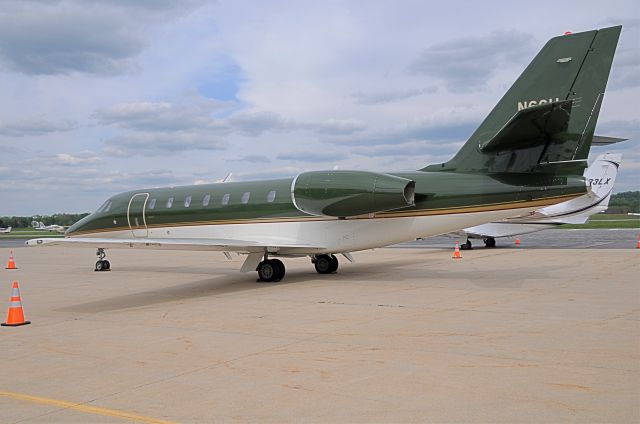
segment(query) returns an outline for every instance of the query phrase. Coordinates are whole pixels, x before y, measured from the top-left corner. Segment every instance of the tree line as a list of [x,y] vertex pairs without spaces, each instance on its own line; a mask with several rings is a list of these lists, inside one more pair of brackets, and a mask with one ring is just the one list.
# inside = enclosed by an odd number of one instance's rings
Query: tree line
[[630,191],[626,192],[623,192],[612,195],[610,200],[609,207],[606,213],[640,213],[640,191]]

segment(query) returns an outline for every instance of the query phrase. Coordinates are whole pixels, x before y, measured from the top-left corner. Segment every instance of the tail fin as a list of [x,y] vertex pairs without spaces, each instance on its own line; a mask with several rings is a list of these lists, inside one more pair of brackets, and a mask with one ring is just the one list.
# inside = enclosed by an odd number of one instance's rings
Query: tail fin
[[582,174],[585,167],[611,66],[620,33],[621,25],[603,29],[555,37],[546,44],[456,155],[449,162],[425,167],[422,171],[498,172],[553,172]]
[[592,164],[587,169],[584,174],[585,179],[590,186],[592,192],[596,195],[598,199],[604,199],[600,202],[600,206],[608,206],[609,201],[618,171],[619,166],[622,158],[622,154],[616,153],[607,153],[598,156]]

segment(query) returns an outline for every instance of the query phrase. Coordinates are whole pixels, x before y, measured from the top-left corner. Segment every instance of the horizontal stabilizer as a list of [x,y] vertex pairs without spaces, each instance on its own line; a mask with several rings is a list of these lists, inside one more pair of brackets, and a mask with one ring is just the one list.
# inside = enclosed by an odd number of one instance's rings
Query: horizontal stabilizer
[[556,136],[566,131],[569,121],[573,100],[566,100],[549,103],[545,103],[520,110],[502,127],[494,137],[485,143],[480,142],[479,146],[482,152],[494,152],[502,150],[510,150],[543,145]]
[[594,135],[592,143],[593,146],[602,146],[609,145],[625,141],[629,140],[626,138],[619,138],[615,137],[603,136]]

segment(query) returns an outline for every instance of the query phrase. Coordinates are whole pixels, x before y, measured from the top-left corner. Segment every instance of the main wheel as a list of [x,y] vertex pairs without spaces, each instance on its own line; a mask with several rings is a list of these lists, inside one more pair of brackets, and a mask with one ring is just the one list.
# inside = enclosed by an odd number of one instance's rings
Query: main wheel
[[284,275],[284,266],[281,261],[277,260],[268,260],[260,262],[257,268],[258,274],[260,280],[266,282],[275,282],[280,280]]
[[105,269],[105,265],[103,260],[98,260],[95,265],[95,271],[102,271]]
[[486,247],[489,248],[493,248],[497,245],[496,244],[495,238],[491,237],[489,237],[484,240],[484,242]]
[[326,255],[320,255],[315,258],[315,263],[314,263],[316,271],[320,274],[328,274],[332,272],[332,260],[330,256]]
[[274,281],[279,281],[283,279],[285,275],[286,271],[286,269],[284,263],[278,259],[271,259],[270,261],[278,268],[277,273],[277,279]]
[[463,250],[471,250],[472,248],[472,244],[470,240],[468,238],[467,241],[464,243],[460,245],[460,249]]
[[107,260],[103,260],[103,269],[106,270],[110,270],[110,262]]
[[330,257],[331,261],[331,273],[335,273],[337,270],[339,266],[339,263],[337,258],[335,255],[331,255]]

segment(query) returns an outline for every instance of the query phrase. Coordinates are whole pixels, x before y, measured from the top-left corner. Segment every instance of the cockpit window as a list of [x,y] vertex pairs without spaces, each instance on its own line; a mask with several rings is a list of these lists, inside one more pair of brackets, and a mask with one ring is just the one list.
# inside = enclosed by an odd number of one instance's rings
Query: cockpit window
[[106,200],[96,211],[96,213],[100,213],[109,211],[112,202],[110,200]]

